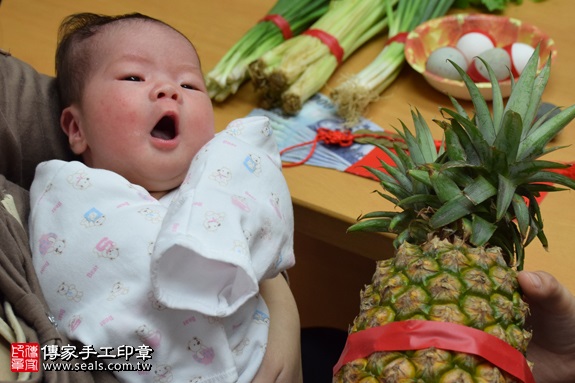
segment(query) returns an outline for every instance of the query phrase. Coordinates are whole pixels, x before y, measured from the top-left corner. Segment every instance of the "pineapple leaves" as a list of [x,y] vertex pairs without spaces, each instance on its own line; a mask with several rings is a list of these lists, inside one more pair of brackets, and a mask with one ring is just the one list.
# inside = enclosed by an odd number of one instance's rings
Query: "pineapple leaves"
[[[407,145],[408,149],[409,155],[413,161],[414,164],[419,165],[423,164],[427,162],[421,148],[419,146],[417,141],[415,137],[403,122],[401,122],[404,131],[401,135]],[[414,122],[415,125],[415,119]]]
[[397,168],[390,165],[383,161],[380,161],[381,165],[395,180],[399,185],[411,195],[413,191],[413,186],[411,182],[404,172]]
[[545,145],[570,122],[575,118],[575,105],[572,105],[549,119],[526,137],[520,144],[518,152],[518,160],[525,160],[525,159],[538,156],[544,152]]
[[[465,84],[470,94],[474,107],[476,113],[477,125],[484,139],[490,144],[492,143],[495,138],[495,130],[489,109],[485,99],[481,94],[477,86],[464,70],[451,60],[448,60],[456,69],[459,73]],[[492,71],[491,71],[489,76],[494,78]]]
[[566,164],[549,161],[541,160],[533,160],[535,161],[521,162],[517,163],[510,166],[509,174],[515,174],[516,180],[524,184],[527,177],[531,176],[539,172],[544,170],[555,169],[565,169],[570,167],[570,165]]
[[[530,128],[532,124],[531,122],[535,120],[538,110],[540,106],[540,100],[549,78],[550,72],[550,67],[551,57],[549,57],[547,63],[536,78],[534,82],[532,91],[531,100],[529,104],[529,107],[523,120],[524,125],[523,127],[525,131],[522,136],[523,139],[529,131],[534,128]],[[532,125],[534,127],[537,125]]]
[[[504,110],[504,106],[503,99],[500,86],[495,74],[490,66],[486,64],[486,67],[488,70],[490,80],[492,87],[492,99],[493,121],[493,126],[496,134],[498,134],[501,129],[501,121],[503,117]],[[480,60],[484,61],[483,59]]]
[[524,198],[518,194],[514,194],[512,200],[512,206],[514,211],[522,238],[525,238],[530,224],[530,217],[528,208]]
[[[519,271],[523,269],[525,254],[523,243],[522,239],[517,230],[515,226],[510,226],[513,228],[511,231],[514,246],[515,250],[515,259],[517,263],[517,268]],[[511,258],[513,259],[512,255]]]
[[494,141],[494,147],[501,152],[506,153],[507,161],[508,165],[514,163],[516,160],[518,148],[521,139],[522,131],[522,121],[520,115],[512,111],[507,111],[503,117],[501,127]]
[[538,199],[543,193],[575,188],[575,180],[553,170],[568,168],[566,164],[540,159],[542,156],[560,148],[547,146],[554,136],[575,119],[575,104],[560,111],[554,110],[535,120],[550,73],[550,56],[544,67],[538,72],[539,47],[538,46],[517,81],[511,78],[512,92],[505,105],[492,69],[487,65],[492,88],[492,114],[478,88],[462,70],[454,64],[461,75],[471,95],[474,111],[468,114],[461,104],[450,96],[454,109],[440,108],[442,119],[433,121],[444,131],[443,146],[439,152],[428,126],[419,111],[413,107],[411,111],[414,134],[400,120],[403,130],[395,129],[403,141],[401,146],[395,141],[392,148],[377,145],[397,166],[381,161],[379,168],[367,168],[380,182],[385,191],[377,193],[402,210],[395,212],[380,211],[363,215],[348,231],[377,231],[397,234],[394,243],[396,247],[405,242],[421,244],[434,234],[450,239],[460,238],[476,246],[499,246],[505,254],[508,265],[522,269],[525,255],[524,248],[537,238],[545,248],[549,245],[544,230]]
[[440,207],[442,203],[437,196],[426,194],[416,194],[399,201],[396,205],[404,209],[410,209],[418,211],[423,209],[427,207],[438,208]]
[[451,99],[452,104],[456,110],[457,112],[457,113],[466,118],[469,119],[469,118],[466,111],[456,99],[450,95],[449,96],[450,101]]
[[389,226],[389,230],[394,231],[398,231],[406,227],[406,222],[410,222],[410,218],[413,218],[413,212],[409,210],[404,210],[404,211],[397,214],[391,219]]
[[551,109],[537,119],[533,125],[531,126],[529,131],[537,129],[540,125],[546,121],[549,117],[559,112],[560,112],[560,108],[556,106],[555,107]]
[[[386,146],[376,142],[373,144],[377,147],[390,157],[390,158],[399,170],[400,171],[404,173],[406,172],[407,168],[409,168],[409,163],[405,161],[405,157],[401,157],[388,148]],[[404,151],[396,148],[397,153],[404,153]]]
[[476,206],[480,204],[497,193],[497,189],[483,177],[479,176],[456,197],[448,201],[439,209],[435,213],[430,220],[431,227],[438,229],[441,227],[446,226],[461,218],[474,212]]
[[467,161],[467,155],[465,149],[462,145],[457,135],[451,127],[446,127],[444,130],[446,151],[448,156],[451,160],[460,161]]
[[411,114],[415,125],[417,142],[423,157],[424,163],[431,163],[435,161],[437,157],[437,151],[434,140],[431,134],[429,127],[420,112],[416,110],[417,114],[412,110]]
[[575,190],[575,180],[572,179],[562,174],[557,173],[553,172],[543,171],[535,174],[530,177],[526,180],[527,183],[548,182],[565,186]]
[[457,197],[449,201],[436,211],[430,220],[430,226],[435,229],[438,229],[451,223],[471,213],[473,210],[474,204],[462,194]]
[[368,232],[389,232],[389,226],[391,219],[369,219],[371,220],[361,221],[354,224],[347,229],[347,232],[363,231]]
[[478,246],[483,246],[490,240],[497,228],[497,225],[490,222],[486,220],[475,214],[472,215],[471,232],[471,236],[470,241],[473,245]]
[[429,187],[432,187],[432,185],[428,171],[424,170],[414,169],[408,171],[409,176],[416,180],[422,184]]
[[393,218],[397,213],[398,212],[381,211],[377,211],[375,212],[366,213],[366,214],[359,217],[358,220],[368,219],[375,218]]
[[461,191],[456,183],[444,173],[439,171],[432,170],[430,173],[430,179],[432,186],[441,202],[444,203],[460,195]]
[[531,120],[526,121],[527,111],[531,103],[532,102],[536,102],[538,108],[539,100],[532,100],[532,92],[537,72],[537,67],[539,59],[539,46],[537,46],[534,52],[526,64],[518,81],[513,85],[513,89],[507,103],[504,113],[511,110],[517,113],[521,116],[522,120],[531,125]]
[[488,180],[481,176],[478,176],[474,181],[463,190],[463,194],[475,205],[477,205],[483,202],[487,199],[497,194],[497,190]]
[[412,159],[410,157],[397,143],[394,143],[394,149],[397,156],[403,165],[404,169],[413,169],[415,166]]
[[501,220],[507,211],[512,201],[515,194],[516,186],[513,182],[502,175],[499,175],[499,180],[498,185],[496,205],[496,221]]
[[490,158],[490,146],[479,129],[471,120],[464,118],[453,111],[442,107],[441,111],[446,113],[453,118],[451,124],[461,143],[465,147],[469,162],[478,165],[488,162]]

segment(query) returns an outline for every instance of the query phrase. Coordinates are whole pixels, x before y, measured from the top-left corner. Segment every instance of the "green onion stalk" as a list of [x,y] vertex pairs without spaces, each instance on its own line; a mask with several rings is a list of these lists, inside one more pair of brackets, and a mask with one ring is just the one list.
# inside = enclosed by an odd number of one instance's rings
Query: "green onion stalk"
[[[236,92],[239,88],[249,77],[248,65],[266,52],[285,41],[284,33],[280,27],[272,21],[264,18],[247,31],[231,48],[205,77],[208,92],[211,99],[220,103]],[[289,28],[289,33],[293,36],[298,35],[309,27],[314,22],[326,12],[329,6],[330,0],[278,0],[266,15],[279,15],[286,21]]]
[[[340,63],[344,61],[356,50],[375,35],[382,32],[388,25],[386,4],[394,5],[399,0],[332,0],[327,12],[321,17],[304,33],[284,42],[263,55],[249,66],[250,75],[259,100],[260,107],[266,108],[279,107],[287,114],[295,114],[301,109],[302,104],[325,85]],[[342,50],[339,60],[333,50],[338,47],[330,46],[315,36],[307,34],[318,30],[336,40]]]
[[405,61],[404,46],[404,40],[395,37],[411,31],[418,25],[430,19],[442,16],[450,9],[453,4],[454,0],[400,0],[395,9],[388,3],[387,12],[389,21],[388,42],[376,58],[365,68],[342,83],[332,90],[330,97],[336,105],[339,115],[345,119],[346,125],[351,126],[356,125],[371,102],[375,101],[384,90],[396,79],[404,65]]

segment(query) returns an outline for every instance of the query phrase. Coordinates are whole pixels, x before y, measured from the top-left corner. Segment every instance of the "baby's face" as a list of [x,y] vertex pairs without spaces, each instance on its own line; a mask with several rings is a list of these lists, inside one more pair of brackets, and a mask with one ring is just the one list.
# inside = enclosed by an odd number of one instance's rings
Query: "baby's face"
[[85,142],[84,146],[77,146],[88,166],[115,171],[133,183],[141,185],[154,194],[159,195],[180,185],[195,154],[214,134],[214,120],[211,102],[205,86],[198,56],[192,45],[180,34],[166,26],[153,22],[130,21],[109,27],[93,38],[95,50],[93,67],[86,81],[81,103],[70,107]]

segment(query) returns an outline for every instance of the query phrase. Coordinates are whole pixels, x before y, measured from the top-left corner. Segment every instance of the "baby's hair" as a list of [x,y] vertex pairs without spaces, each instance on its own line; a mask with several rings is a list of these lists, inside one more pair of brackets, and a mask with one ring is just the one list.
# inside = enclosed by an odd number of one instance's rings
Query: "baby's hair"
[[58,32],[58,44],[55,57],[57,86],[62,107],[64,108],[75,102],[80,102],[85,81],[90,71],[92,62],[92,44],[86,44],[87,40],[112,24],[129,20],[144,22],[152,22],[161,24],[168,27],[177,32],[189,41],[186,36],[165,22],[139,13],[134,13],[112,16],[90,13],[77,13],[66,17],[60,25]]

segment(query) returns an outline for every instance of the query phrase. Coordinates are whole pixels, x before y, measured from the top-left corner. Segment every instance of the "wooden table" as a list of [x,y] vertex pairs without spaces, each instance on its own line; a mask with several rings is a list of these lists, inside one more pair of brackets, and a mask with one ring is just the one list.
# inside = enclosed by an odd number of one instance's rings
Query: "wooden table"
[[[369,211],[390,208],[389,204],[372,192],[379,188],[376,182],[353,175],[310,166],[285,169],[295,206],[296,220],[296,246],[298,265],[291,271],[292,287],[298,303],[304,326],[329,325],[345,328],[357,311],[359,289],[370,280],[374,260],[390,256],[392,252],[390,236],[375,234],[346,234],[345,230],[361,214]],[[53,74],[57,27],[62,18],[70,13],[84,11],[115,14],[137,11],[162,19],[180,30],[193,41],[201,57],[204,71],[211,69],[232,45],[273,6],[275,0],[214,0],[210,1],[166,0],[109,0],[77,1],[55,0],[4,0],[0,8],[0,46],[44,73]],[[540,3],[524,0],[522,6],[510,5],[504,14],[538,26],[555,40],[559,53],[543,100],[562,106],[575,104],[575,75],[572,68],[575,61],[575,30],[572,22],[575,6],[573,0],[550,0]],[[575,192],[567,191],[547,196],[541,206],[550,247],[548,253],[536,242],[527,248],[526,268],[546,270],[552,273],[573,292],[575,292],[575,226],[574,220]],[[431,125],[431,119],[440,117],[438,110],[439,106],[450,106],[448,98],[433,89],[407,65],[399,77],[368,110],[365,116],[386,129],[397,124],[399,118],[409,124],[411,107],[417,107]],[[217,126],[220,130],[232,119],[245,116],[258,104],[250,84],[246,84],[228,101],[214,106]],[[344,77],[357,72],[373,59],[383,47],[386,39],[381,36],[366,44],[338,69],[327,86],[335,86]],[[571,145],[575,140],[575,124],[570,124],[557,139],[556,145]],[[561,161],[575,161],[575,147],[570,147],[548,155],[550,159]],[[434,133],[439,138],[440,131],[436,129]]]

